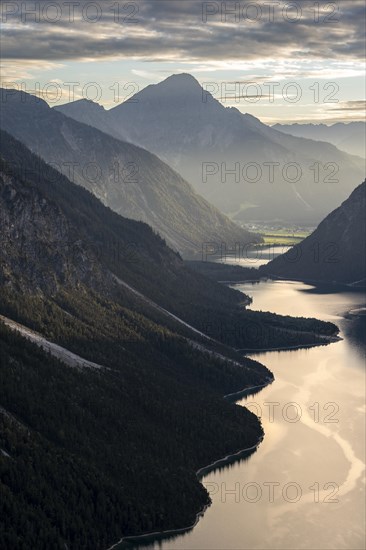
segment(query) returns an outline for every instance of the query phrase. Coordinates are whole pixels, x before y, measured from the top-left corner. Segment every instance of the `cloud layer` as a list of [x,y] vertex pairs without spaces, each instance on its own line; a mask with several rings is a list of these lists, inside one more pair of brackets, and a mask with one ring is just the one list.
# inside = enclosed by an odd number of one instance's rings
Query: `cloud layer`
[[339,0],[335,2],[319,2],[319,13],[314,12],[314,3],[303,0],[292,2],[266,0],[255,2],[220,2],[141,0],[129,2],[65,2],[60,0],[56,2],[1,2],[2,32],[2,58],[10,60],[36,60],[52,62],[71,60],[132,58],[149,61],[167,60],[200,61],[275,59],[334,59],[346,61],[362,60],[364,56],[364,33],[365,13],[363,0]]

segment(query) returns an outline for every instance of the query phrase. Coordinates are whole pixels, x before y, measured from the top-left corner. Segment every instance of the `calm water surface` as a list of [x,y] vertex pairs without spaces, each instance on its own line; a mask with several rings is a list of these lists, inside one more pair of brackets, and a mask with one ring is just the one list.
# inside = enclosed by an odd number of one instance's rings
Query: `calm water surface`
[[254,357],[270,368],[276,377],[274,383],[256,395],[242,400],[240,404],[248,407],[262,418],[265,437],[258,450],[247,459],[209,474],[202,481],[211,494],[213,503],[194,529],[190,533],[138,548],[169,550],[315,549],[365,549],[365,356],[365,317],[359,309],[365,307],[364,293],[338,292],[317,289],[301,283],[285,281],[277,282],[269,281],[256,284],[245,284],[235,286],[253,297],[252,309],[292,315],[311,316],[335,322],[340,328],[343,341],[326,346],[303,350],[259,353]]
[[282,245],[270,245],[266,246],[259,246],[251,248],[242,248],[235,253],[230,255],[224,253],[213,260],[218,263],[223,263],[231,265],[238,265],[242,267],[250,267],[258,269],[261,266],[266,264],[271,260],[280,255],[288,251],[290,247]]

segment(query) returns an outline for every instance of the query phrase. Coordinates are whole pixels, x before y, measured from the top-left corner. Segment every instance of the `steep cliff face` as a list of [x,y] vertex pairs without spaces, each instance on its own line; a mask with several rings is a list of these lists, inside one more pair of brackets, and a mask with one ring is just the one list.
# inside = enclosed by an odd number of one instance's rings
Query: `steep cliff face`
[[21,180],[10,173],[4,162],[0,160],[0,233],[1,237],[0,260],[0,280],[2,285],[14,287],[19,289],[55,293],[60,287],[71,286],[76,288],[82,283],[94,288],[102,288],[112,284],[112,280],[108,273],[97,263],[93,250],[78,239],[76,230],[55,203],[49,200],[31,185],[25,186]]
[[279,256],[261,269],[263,273],[282,277],[327,282],[336,282],[350,284],[366,284],[366,222],[365,218],[366,204],[366,180],[355,189],[347,200],[338,208],[332,212],[323,220],[312,234],[285,254]]

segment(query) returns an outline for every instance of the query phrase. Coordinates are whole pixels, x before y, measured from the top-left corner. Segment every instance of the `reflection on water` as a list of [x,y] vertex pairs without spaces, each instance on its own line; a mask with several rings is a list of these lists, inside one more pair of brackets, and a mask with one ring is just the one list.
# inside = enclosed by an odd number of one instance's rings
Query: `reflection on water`
[[253,309],[300,316],[311,316],[335,322],[340,328],[343,341],[317,348],[256,354],[255,358],[269,367],[275,375],[275,382],[254,396],[250,396],[240,402],[261,417],[266,435],[258,450],[247,459],[210,473],[203,480],[214,502],[194,529],[187,534],[142,547],[166,550],[317,549],[363,549],[365,545],[365,482],[364,478],[365,448],[365,365],[364,361],[365,341],[365,317],[360,310],[366,306],[364,293],[322,291],[301,283],[282,281],[235,286],[253,297]]
[[215,257],[211,256],[207,259],[219,263],[224,263],[230,265],[238,265],[242,267],[250,267],[258,269],[261,266],[266,264],[271,260],[280,255],[288,251],[290,247],[282,245],[271,245],[267,246],[259,245],[256,246],[250,245],[251,246],[239,248],[233,252],[229,253],[224,249],[221,254]]

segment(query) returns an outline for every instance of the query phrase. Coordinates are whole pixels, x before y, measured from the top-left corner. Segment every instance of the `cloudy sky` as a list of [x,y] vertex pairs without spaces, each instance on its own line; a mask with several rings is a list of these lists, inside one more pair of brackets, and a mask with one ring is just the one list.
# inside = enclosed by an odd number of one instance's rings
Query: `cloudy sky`
[[206,2],[186,0],[80,1],[1,2],[1,28],[2,85],[15,87],[39,94],[52,105],[84,97],[97,101],[108,108],[126,99],[146,85],[159,82],[173,73],[189,72],[227,106],[235,106],[243,112],[251,113],[267,123],[284,122],[327,122],[361,120],[364,115],[365,84],[364,71],[365,45],[364,41],[365,13],[364,0],[341,0],[330,2],[267,0],[232,2]]

